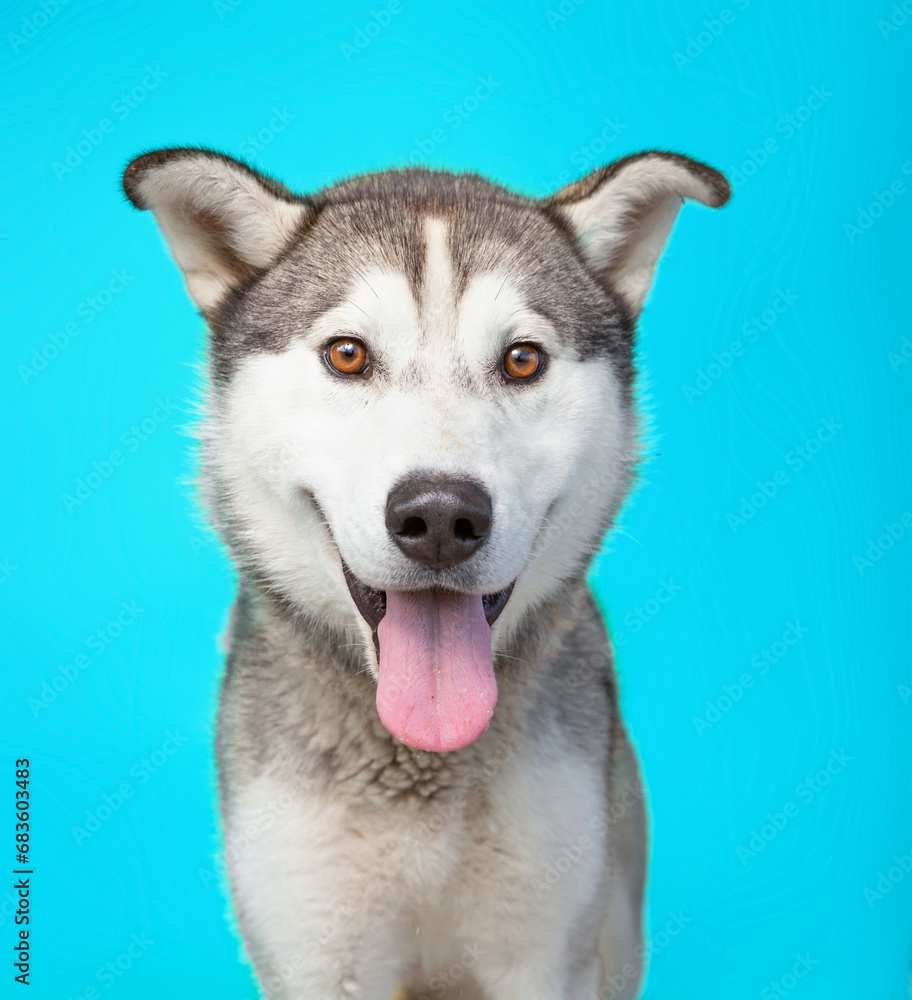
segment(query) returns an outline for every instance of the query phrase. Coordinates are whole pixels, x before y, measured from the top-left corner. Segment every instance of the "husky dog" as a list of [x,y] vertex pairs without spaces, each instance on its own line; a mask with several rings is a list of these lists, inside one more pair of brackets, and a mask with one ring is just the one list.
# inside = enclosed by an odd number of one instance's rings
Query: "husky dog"
[[608,635],[586,580],[587,568],[631,484],[637,445],[633,382],[634,327],[670,229],[686,197],[716,208],[727,201],[730,187],[719,172],[680,155],[651,151],[621,159],[538,201],[474,176],[413,168],[356,177],[303,197],[241,163],[205,149],[151,151],[128,164],[123,187],[135,207],[152,210],[211,333],[208,403],[202,425],[204,481],[211,513],[240,571],[217,731],[221,797],[230,882],[239,925],[265,995],[278,1000],[380,1000],[427,997],[497,1000],[588,1000],[635,997],[641,977],[646,834],[638,767],[620,718]]

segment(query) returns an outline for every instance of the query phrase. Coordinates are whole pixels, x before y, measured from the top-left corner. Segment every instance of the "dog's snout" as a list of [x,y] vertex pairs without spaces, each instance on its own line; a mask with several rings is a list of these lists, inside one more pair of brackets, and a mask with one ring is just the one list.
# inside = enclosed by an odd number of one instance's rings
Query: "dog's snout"
[[466,560],[483,544],[491,529],[492,505],[490,496],[480,485],[471,481],[439,477],[408,478],[397,485],[389,494],[386,511],[386,525],[394,541],[407,556],[436,570],[448,568]]

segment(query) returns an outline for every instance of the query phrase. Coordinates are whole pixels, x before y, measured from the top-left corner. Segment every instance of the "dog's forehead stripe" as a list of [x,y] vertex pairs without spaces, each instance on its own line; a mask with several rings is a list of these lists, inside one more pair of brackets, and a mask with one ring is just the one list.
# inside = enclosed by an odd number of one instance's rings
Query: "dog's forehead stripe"
[[452,258],[448,241],[448,227],[446,221],[440,217],[426,216],[422,227],[425,243],[424,267],[422,275],[420,303],[424,340],[432,336],[442,341],[450,340],[455,332],[456,290]]

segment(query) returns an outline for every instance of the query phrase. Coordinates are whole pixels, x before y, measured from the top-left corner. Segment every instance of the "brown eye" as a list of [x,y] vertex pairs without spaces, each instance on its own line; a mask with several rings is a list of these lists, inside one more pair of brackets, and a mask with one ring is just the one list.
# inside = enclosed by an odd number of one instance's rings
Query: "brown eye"
[[344,375],[360,375],[367,374],[370,369],[370,359],[366,347],[358,340],[351,338],[340,338],[331,342],[324,350],[324,356],[328,364],[334,371]]
[[544,362],[544,353],[534,345],[526,343],[510,345],[505,354],[503,360],[503,372],[509,379],[518,380],[528,380],[540,372]]

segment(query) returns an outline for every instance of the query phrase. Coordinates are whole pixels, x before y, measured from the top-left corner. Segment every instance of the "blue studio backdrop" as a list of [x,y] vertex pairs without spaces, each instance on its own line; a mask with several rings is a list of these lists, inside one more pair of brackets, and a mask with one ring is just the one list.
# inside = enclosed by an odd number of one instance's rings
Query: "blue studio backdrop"
[[[151,217],[131,210],[119,190],[120,171],[134,154],[161,145],[212,145],[307,191],[352,173],[414,163],[474,170],[538,196],[616,157],[646,148],[674,149],[718,166],[732,179],[733,199],[721,212],[684,208],[640,324],[641,396],[650,421],[650,461],[591,578],[615,635],[625,714],[643,761],[652,816],[647,1000],[733,1000],[776,997],[887,1000],[908,997],[912,887],[912,672],[909,613],[912,500],[908,454],[912,342],[909,248],[912,217],[912,2],[793,3],[788,0],[532,0],[495,6],[475,0],[372,0],[314,5],[233,0],[106,3],[83,0],[10,0],[2,8],[4,167],[0,237],[6,304],[0,375],[5,444],[0,591],[2,611],[2,866],[13,872],[15,760],[31,760],[31,997],[60,1000],[251,999],[258,993],[233,928],[221,873],[212,742],[223,630],[235,585],[233,569],[194,507],[191,425],[205,332]],[[15,875],[0,880],[1,995],[18,996],[13,965]]]

